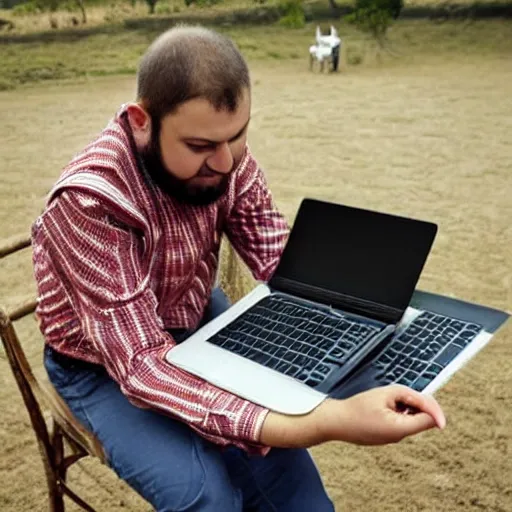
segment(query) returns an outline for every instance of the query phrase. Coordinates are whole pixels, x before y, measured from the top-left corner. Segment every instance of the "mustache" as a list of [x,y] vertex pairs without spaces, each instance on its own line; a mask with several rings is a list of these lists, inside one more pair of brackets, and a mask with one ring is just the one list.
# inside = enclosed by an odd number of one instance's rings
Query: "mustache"
[[227,173],[222,173],[210,168],[207,164],[205,164],[199,169],[198,173],[193,177],[207,177],[205,178],[218,176],[221,177],[227,177],[233,172],[234,168],[234,167]]

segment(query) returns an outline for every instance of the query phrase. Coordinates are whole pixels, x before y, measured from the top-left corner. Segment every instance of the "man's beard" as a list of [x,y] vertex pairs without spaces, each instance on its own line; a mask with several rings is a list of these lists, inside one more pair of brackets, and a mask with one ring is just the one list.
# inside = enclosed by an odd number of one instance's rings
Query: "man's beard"
[[198,206],[211,204],[216,201],[225,194],[228,188],[229,184],[230,173],[219,173],[209,168],[206,164],[202,166],[194,177],[209,176],[220,176],[221,180],[217,185],[209,186],[201,186],[191,183],[191,179],[180,179],[173,175],[166,167],[163,162],[161,149],[159,141],[159,130],[153,130],[150,143],[147,147],[139,151],[145,170],[153,182],[166,194],[181,202]]

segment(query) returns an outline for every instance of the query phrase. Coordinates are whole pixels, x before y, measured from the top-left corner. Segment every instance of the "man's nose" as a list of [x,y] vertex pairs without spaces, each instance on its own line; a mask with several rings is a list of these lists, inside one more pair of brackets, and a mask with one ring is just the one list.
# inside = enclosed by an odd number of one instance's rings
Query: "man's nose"
[[205,161],[209,168],[219,173],[225,174],[229,173],[232,169],[234,161],[229,145],[226,141],[225,143],[219,144],[216,149],[214,154]]

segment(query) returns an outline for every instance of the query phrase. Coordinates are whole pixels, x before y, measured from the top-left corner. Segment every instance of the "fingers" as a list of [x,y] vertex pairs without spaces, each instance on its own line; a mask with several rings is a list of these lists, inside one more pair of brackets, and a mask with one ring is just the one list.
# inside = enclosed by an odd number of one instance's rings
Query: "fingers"
[[401,430],[401,434],[405,436],[403,437],[417,434],[429,429],[433,428],[436,424],[434,418],[430,415],[426,413],[419,413],[412,415],[404,415],[400,418]]
[[411,418],[419,418],[424,416],[420,413],[426,413],[426,415],[430,416],[438,428],[443,429],[446,424],[446,418],[441,408],[436,400],[431,395],[424,395],[418,392],[404,386],[392,386],[396,389],[396,393],[394,397],[395,403],[401,402],[407,407],[415,409],[420,412],[417,414],[411,415]]

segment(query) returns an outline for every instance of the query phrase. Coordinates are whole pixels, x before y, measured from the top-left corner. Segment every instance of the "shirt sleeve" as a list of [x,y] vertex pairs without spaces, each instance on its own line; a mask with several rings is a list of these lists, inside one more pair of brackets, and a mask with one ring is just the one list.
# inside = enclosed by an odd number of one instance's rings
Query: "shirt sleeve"
[[239,173],[236,177],[233,189],[234,203],[227,217],[225,229],[229,240],[251,271],[255,279],[265,281],[269,279],[277,266],[289,234],[289,227],[285,218],[278,210],[274,203],[271,191],[269,189],[263,172],[248,150],[247,155]]
[[56,198],[39,221],[35,236],[49,258],[51,267],[61,281],[81,323],[83,333],[102,357],[105,368],[131,402],[138,406],[157,409],[186,423],[205,438],[219,445],[233,444],[249,452],[264,453],[269,450],[258,442],[262,425],[268,410],[218,388],[203,380],[165,362],[163,356],[168,349],[175,345],[175,341],[164,329],[163,323],[157,313],[157,300],[148,283],[147,259],[140,257],[144,250],[144,240],[138,232],[119,222],[113,222],[105,204],[92,194],[68,188]]

